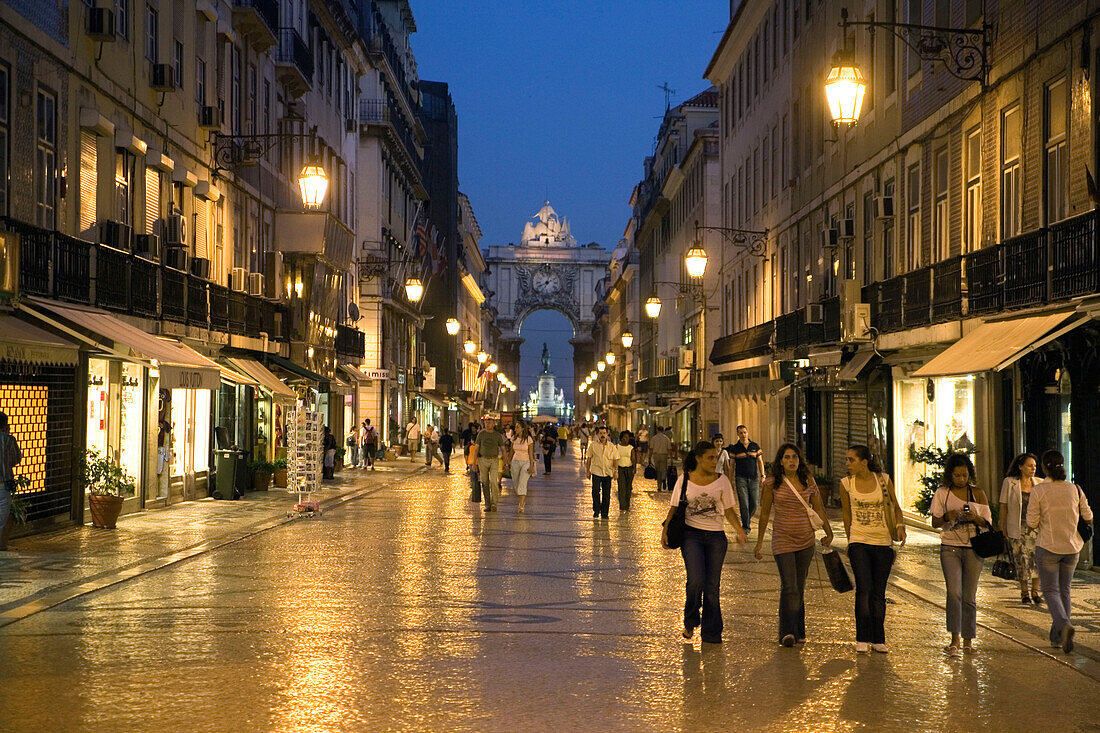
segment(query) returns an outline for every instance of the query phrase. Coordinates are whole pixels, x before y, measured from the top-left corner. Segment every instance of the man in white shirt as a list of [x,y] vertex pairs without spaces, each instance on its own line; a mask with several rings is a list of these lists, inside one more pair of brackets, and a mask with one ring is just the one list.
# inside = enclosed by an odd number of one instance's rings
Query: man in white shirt
[[406,427],[406,436],[407,448],[411,456],[419,451],[419,445],[421,434],[420,426],[418,425],[417,418],[414,416]]
[[586,476],[592,480],[593,517],[607,519],[609,515],[610,495],[612,480],[612,476],[617,474],[619,454],[617,449],[608,438],[609,433],[607,426],[599,426],[596,432],[596,440],[590,447],[586,463]]

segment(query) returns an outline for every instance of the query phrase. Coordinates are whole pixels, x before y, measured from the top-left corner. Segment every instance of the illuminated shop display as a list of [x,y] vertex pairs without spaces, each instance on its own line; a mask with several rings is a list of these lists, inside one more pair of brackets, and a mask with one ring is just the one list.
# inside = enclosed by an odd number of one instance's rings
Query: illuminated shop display
[[145,396],[144,368],[137,364],[123,362],[121,370],[120,391],[120,464],[132,477],[143,477],[144,420]]
[[171,394],[172,435],[173,445],[171,469],[173,476],[208,470],[210,460],[211,390],[203,389],[172,389]]
[[48,398],[50,389],[46,386],[34,386],[22,384],[0,383],[0,410],[8,416],[10,433],[18,440],[22,453],[22,460],[14,472],[30,480],[29,487],[21,489],[19,493],[31,493],[45,490],[47,451]]
[[108,455],[109,364],[107,360],[93,358],[89,360],[88,379],[88,396],[86,442],[87,448],[98,452],[103,455]]

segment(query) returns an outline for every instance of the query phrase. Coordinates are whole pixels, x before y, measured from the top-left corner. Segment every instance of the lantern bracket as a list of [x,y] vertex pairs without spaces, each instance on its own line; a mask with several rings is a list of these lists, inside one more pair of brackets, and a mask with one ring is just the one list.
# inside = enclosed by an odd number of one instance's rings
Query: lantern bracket
[[244,167],[255,165],[280,142],[304,140],[308,142],[316,142],[318,138],[318,128],[314,126],[307,132],[288,132],[253,134],[229,135],[214,133],[214,146],[215,174],[225,171],[234,171]]
[[924,61],[941,62],[950,74],[961,80],[979,82],[984,90],[987,86],[989,71],[989,50],[992,39],[993,25],[984,22],[980,28],[950,28],[917,24],[874,21],[849,21],[847,8],[841,8],[841,25],[846,43],[848,27],[864,27],[871,33],[878,29],[886,30],[900,40]]
[[707,230],[720,232],[726,241],[738,247],[743,253],[763,259],[767,258],[767,246],[768,230],[749,230],[729,227],[703,226],[696,224],[695,229],[695,239],[699,241],[699,232]]

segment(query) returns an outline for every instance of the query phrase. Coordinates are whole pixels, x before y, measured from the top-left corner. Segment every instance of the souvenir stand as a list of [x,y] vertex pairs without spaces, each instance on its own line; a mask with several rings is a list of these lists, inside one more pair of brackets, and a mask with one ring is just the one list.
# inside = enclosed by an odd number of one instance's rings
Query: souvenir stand
[[318,502],[312,500],[311,493],[319,489],[322,472],[321,449],[323,434],[323,418],[320,412],[310,410],[302,405],[288,410],[287,429],[287,467],[288,489],[297,493],[298,501],[288,515],[303,515],[310,516],[321,513]]

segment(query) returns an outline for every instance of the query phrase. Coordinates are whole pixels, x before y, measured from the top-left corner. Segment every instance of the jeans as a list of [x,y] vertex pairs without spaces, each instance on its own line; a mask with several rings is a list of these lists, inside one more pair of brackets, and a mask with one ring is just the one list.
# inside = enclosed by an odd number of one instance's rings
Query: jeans
[[706,531],[686,526],[681,553],[684,560],[687,578],[684,614],[684,627],[691,629],[701,626],[701,640],[708,643],[720,643],[723,626],[720,608],[720,577],[728,542],[724,531]]
[[2,537],[4,531],[10,519],[10,513],[12,501],[12,494],[8,482],[0,482],[0,537]]
[[779,636],[780,640],[787,635],[793,635],[796,640],[806,639],[805,622],[804,588],[809,567],[815,553],[812,545],[799,551],[779,554],[774,556],[779,571],[781,582],[781,590],[779,612]]
[[500,457],[478,457],[479,480],[486,509],[495,509],[499,493],[500,473]]
[[895,559],[895,550],[890,546],[851,543],[848,547],[848,554],[855,579],[855,601],[856,641],[874,644],[885,643],[884,623],[886,612],[886,603],[885,596],[887,583],[892,565]]
[[564,456],[566,454],[567,440],[563,438],[559,439],[560,455]]
[[[657,473],[656,480],[658,492],[666,490],[667,478],[667,473],[669,461],[669,455],[666,453],[662,454],[653,454],[652,459],[652,464]],[[674,487],[667,487],[669,491]]]
[[609,514],[610,494],[612,479],[610,476],[600,476],[593,474],[592,481],[593,514],[607,519]]
[[435,441],[427,441],[425,444],[426,466],[430,467],[433,456],[441,463],[443,462],[442,456],[439,451],[439,444]]
[[1078,553],[1068,554],[1059,554],[1050,552],[1037,546],[1035,557],[1044,599],[1052,618],[1052,624],[1049,635],[1052,644],[1060,644],[1062,629],[1070,625],[1071,606],[1070,595],[1072,577],[1079,558]]
[[950,633],[960,635],[967,641],[976,637],[976,594],[979,578],[983,565],[983,560],[969,547],[941,545],[940,555],[942,568],[947,588],[946,608],[947,628]]
[[618,499],[620,511],[629,510],[632,491],[632,487],[635,471],[633,466],[626,467],[620,466],[618,469]]
[[737,476],[735,480],[743,529],[748,533],[751,528],[751,521],[759,504],[760,491],[758,478],[749,478]]
[[522,460],[516,459],[511,462],[510,469],[513,482],[513,487],[517,496],[525,496],[527,493],[527,487],[530,476],[531,462],[528,460]]
[[348,446],[348,451],[349,461],[348,465],[352,467],[357,466],[359,462],[359,450],[357,445],[353,444]]
[[446,472],[449,472],[449,468],[451,456],[452,455],[451,451],[441,453],[444,466]]

